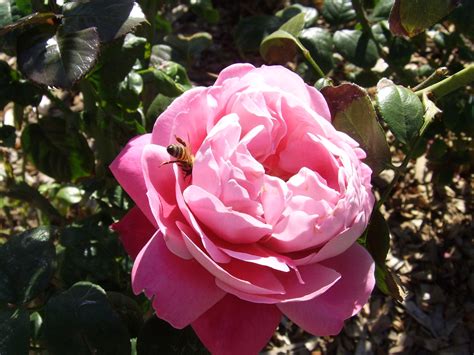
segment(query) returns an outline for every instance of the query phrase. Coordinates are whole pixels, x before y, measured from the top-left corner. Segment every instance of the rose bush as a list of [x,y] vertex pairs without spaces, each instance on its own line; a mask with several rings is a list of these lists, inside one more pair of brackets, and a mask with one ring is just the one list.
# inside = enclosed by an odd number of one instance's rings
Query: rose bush
[[[328,107],[322,95],[314,88],[306,85],[299,76],[280,66],[253,67],[247,64],[237,64],[223,70],[213,86],[193,88],[175,100],[157,120],[151,133],[132,139],[110,167],[114,175],[137,205],[113,227],[119,234],[128,253],[135,259],[131,276],[134,293],[144,292],[152,301],[157,315],[177,328],[191,325],[206,347],[213,353],[238,354],[256,353],[266,345],[284,314],[306,331],[318,335],[336,334],[341,330],[344,320],[357,313],[366,302],[374,286],[373,259],[356,241],[366,228],[374,202],[370,181],[371,169],[361,161],[366,156],[353,139],[333,127]],[[191,175],[185,174],[182,164],[162,164],[177,159],[168,154],[167,147],[179,139],[185,142],[193,158]]]

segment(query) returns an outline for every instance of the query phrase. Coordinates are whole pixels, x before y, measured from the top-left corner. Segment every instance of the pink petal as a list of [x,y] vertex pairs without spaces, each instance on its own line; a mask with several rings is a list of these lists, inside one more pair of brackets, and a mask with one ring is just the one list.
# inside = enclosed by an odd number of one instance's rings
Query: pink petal
[[130,140],[121,152],[115,159],[110,166],[110,169],[117,180],[138,206],[153,225],[157,226],[154,218],[149,206],[148,199],[146,195],[146,187],[142,170],[141,161],[141,157],[144,147],[150,143],[151,139],[151,134],[146,134],[134,138]]
[[151,142],[165,147],[176,142],[175,135],[186,141],[194,154],[202,142],[206,135],[206,129],[208,122],[214,120],[214,104],[208,100],[207,88],[201,87],[197,87],[187,91],[172,102],[168,107],[157,119],[153,128]]
[[363,219],[366,218],[366,212],[361,211],[354,221],[353,225],[334,238],[330,240],[318,251],[310,255],[300,259],[295,259],[296,264],[299,265],[318,262],[335,257],[342,253],[352,246],[357,239],[363,232],[368,222]]
[[318,114],[330,122],[331,122],[331,114],[329,108],[325,99],[321,93],[315,88],[313,86],[309,86],[307,85],[306,87],[308,92],[310,96],[311,106]]
[[325,293],[307,302],[296,302],[280,304],[278,306],[281,311],[293,321],[306,331],[312,334],[321,336],[332,335],[339,333],[343,326],[344,320],[359,312],[368,299],[373,289],[375,283],[374,274],[374,263],[371,257],[365,249],[356,243],[343,253],[334,258],[320,263],[335,270],[342,275],[341,279]]
[[278,273],[278,277],[285,291],[284,293],[268,295],[255,294],[242,292],[232,287],[231,285],[225,284],[218,279],[216,280],[216,284],[225,291],[234,295],[242,299],[250,302],[270,304],[279,304],[287,302],[304,301],[310,300],[324,293],[334,285],[339,280],[341,276],[337,271],[319,264],[313,264],[309,265],[301,266],[294,272],[282,273]]
[[173,169],[172,164],[162,165],[162,163],[170,160],[170,157],[165,148],[154,144],[150,144],[143,150],[142,159],[142,164],[149,202],[150,207],[162,234],[170,250],[177,255],[186,259],[190,259],[191,257],[182,239],[181,233],[176,225],[176,222],[185,220],[177,205],[176,196],[175,191],[171,188],[175,186],[176,173]]
[[222,281],[222,283],[228,284],[233,288],[242,292],[254,294],[283,294],[284,290],[283,286],[271,270],[259,266],[233,259],[229,262],[225,264],[221,264],[217,263],[206,254],[198,244],[198,240],[189,226],[179,224],[182,231],[183,237],[189,250],[196,260],[216,278],[216,282]]
[[156,231],[156,229],[145,216],[138,207],[134,207],[118,222],[115,223],[110,227],[120,235],[120,239],[125,249],[132,259],[135,259],[139,252],[146,244]]
[[191,185],[184,191],[183,196],[190,209],[199,221],[204,224],[218,237],[226,241],[239,244],[256,242],[266,235],[270,234],[272,230],[270,225],[266,224],[247,214],[231,210],[225,206],[218,198],[199,187]]
[[268,175],[264,175],[264,184],[261,195],[261,199],[264,211],[264,214],[266,222],[271,225],[275,225],[281,217],[284,210],[285,210],[287,201],[291,195],[288,189],[286,183],[282,179]]
[[249,72],[256,68],[252,65],[247,63],[237,63],[239,64],[234,64],[227,67],[219,73],[219,75],[214,85],[215,86],[223,85],[225,81],[229,80],[230,79],[238,79],[242,77]]
[[281,315],[280,311],[274,305],[255,304],[243,301],[230,295],[228,295],[193,323],[192,326],[198,336],[210,352],[214,355],[248,355],[257,354],[263,349],[270,339],[278,325],[280,321]]
[[153,306],[158,317],[164,319],[176,328],[182,328],[194,321],[221,299],[226,294],[215,285],[214,277],[203,268],[194,260],[184,260],[171,253],[165,243],[160,232],[157,232],[139,254],[134,264],[132,272],[132,285],[135,295],[143,291],[149,299],[153,297]]

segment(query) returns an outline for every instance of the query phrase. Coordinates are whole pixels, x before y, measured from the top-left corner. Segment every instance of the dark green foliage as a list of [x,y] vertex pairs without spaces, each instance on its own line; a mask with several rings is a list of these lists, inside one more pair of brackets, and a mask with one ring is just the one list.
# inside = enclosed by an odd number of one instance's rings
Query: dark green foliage
[[30,329],[29,314],[25,309],[19,308],[4,308],[0,310],[0,354],[28,355],[29,345]]
[[170,354],[178,354],[183,355],[190,354],[207,355],[209,353],[203,346],[190,326],[179,331],[170,326],[169,324],[155,317],[151,317],[145,324],[138,335],[137,346],[137,350],[139,355]]
[[129,335],[125,325],[109,303],[105,291],[98,286],[87,282],[79,282],[60,294],[51,298],[45,308],[45,312],[43,328],[43,335],[51,354],[76,354],[80,355],[88,353],[130,355],[130,349]]
[[94,171],[94,159],[93,154],[84,136],[78,131],[72,127],[68,127],[66,120],[58,117],[45,117],[36,124],[31,124],[26,127],[22,135],[22,147],[36,167],[41,171],[59,181],[74,181],[80,178],[91,175]]
[[55,250],[54,245],[51,239],[51,234],[49,229],[45,227],[33,229],[17,235],[11,236],[6,244],[0,245],[0,305],[6,303],[19,304],[23,304],[30,301],[46,288],[53,274],[55,258]]

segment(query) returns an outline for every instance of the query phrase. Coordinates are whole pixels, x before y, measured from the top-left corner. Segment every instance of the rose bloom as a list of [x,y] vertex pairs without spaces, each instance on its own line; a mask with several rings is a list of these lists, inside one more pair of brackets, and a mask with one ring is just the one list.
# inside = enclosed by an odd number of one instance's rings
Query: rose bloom
[[[158,117],[152,132],[132,139],[111,165],[112,173],[136,204],[114,227],[131,257],[135,259],[132,272],[132,286],[136,294],[143,292],[150,299],[157,316],[178,329],[191,325],[206,347],[214,354],[256,354],[267,344],[284,314],[304,330],[315,335],[333,335],[341,331],[344,320],[356,314],[367,301],[374,285],[374,263],[367,251],[355,242],[367,226],[374,202],[370,181],[371,169],[361,161],[366,154],[353,139],[333,127],[327,103],[316,89],[305,84],[298,75],[280,66],[254,67],[248,64],[235,64],[223,70],[213,86],[193,88],[178,98]],[[170,144],[184,155],[177,158],[168,153]],[[180,163],[163,164],[178,159]]]

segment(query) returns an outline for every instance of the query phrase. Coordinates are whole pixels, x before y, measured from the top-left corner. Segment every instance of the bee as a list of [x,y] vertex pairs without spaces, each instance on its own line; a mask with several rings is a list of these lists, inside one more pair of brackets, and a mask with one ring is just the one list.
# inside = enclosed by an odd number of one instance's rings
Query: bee
[[175,136],[177,143],[168,145],[166,149],[167,149],[168,154],[177,159],[172,161],[164,162],[160,165],[163,165],[177,163],[183,171],[186,177],[191,175],[194,159],[194,157],[191,152],[189,147],[185,141],[179,137]]

